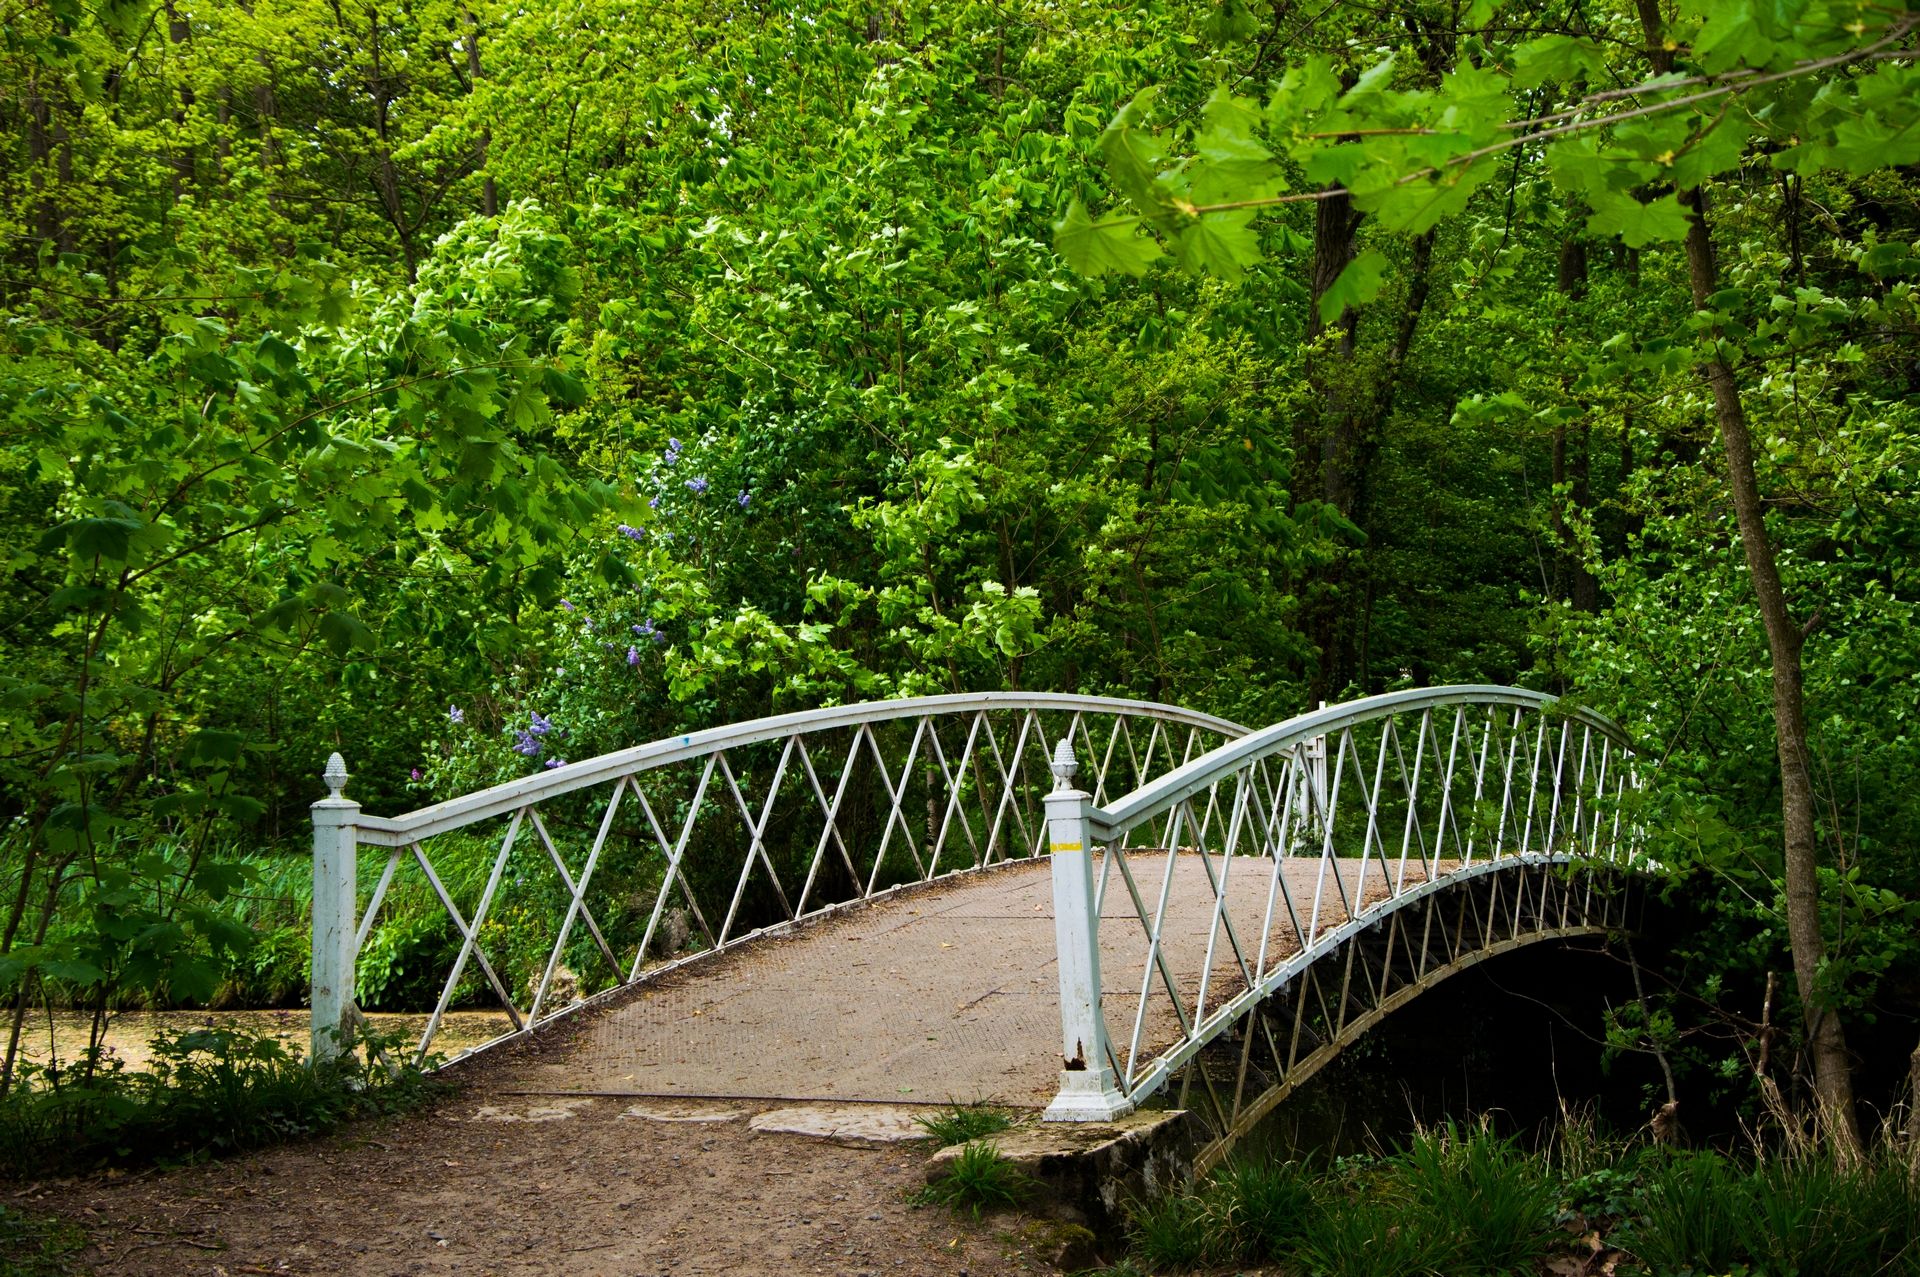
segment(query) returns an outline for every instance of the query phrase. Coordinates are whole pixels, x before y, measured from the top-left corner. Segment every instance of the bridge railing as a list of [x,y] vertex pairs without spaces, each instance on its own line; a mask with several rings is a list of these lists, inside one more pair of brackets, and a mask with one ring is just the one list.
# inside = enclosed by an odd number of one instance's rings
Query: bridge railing
[[1161,1087],[1200,1051],[1325,952],[1391,910],[1456,878],[1482,874],[1504,862],[1625,861],[1636,844],[1620,798],[1638,784],[1631,742],[1611,720],[1536,692],[1488,685],[1391,693],[1320,710],[1236,738],[1108,803],[1073,787],[1078,748],[1062,740],[1053,761],[1059,785],[1048,798],[1062,1014],[1062,1086],[1047,1115],[1056,1120],[1100,1120],[1128,1111]]
[[[1246,729],[1223,719],[1157,703],[1043,693],[990,693],[905,699],[789,714],[678,736],[557,768],[390,819],[366,815],[343,795],[347,770],[337,754],[325,773],[332,796],[315,804],[313,1027],[315,1056],[331,1053],[362,1003],[432,1002],[415,1051],[425,1059],[452,1008],[483,1002],[499,1007],[486,1046],[690,960],[899,889],[1045,853],[1049,740],[1069,739],[1084,758],[1095,801],[1117,797],[1172,771]],[[362,846],[386,853],[361,864]]]

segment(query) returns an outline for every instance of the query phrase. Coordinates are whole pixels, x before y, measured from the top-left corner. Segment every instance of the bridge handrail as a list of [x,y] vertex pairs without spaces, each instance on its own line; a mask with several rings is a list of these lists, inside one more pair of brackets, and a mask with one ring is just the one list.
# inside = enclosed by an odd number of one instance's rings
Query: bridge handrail
[[355,822],[361,844],[401,846],[577,790],[594,787],[625,776],[741,746],[803,734],[919,716],[987,710],[1050,710],[1085,711],[1147,717],[1213,731],[1231,738],[1243,736],[1249,729],[1230,720],[1177,706],[1137,700],[1045,692],[985,692],[914,697],[797,711],[664,738],[484,789],[395,817],[359,816]]
[[[1091,807],[1086,816],[1095,843],[1111,842],[1261,759],[1287,753],[1302,744],[1358,724],[1411,711],[1463,704],[1479,706],[1506,705],[1544,711],[1560,703],[1561,697],[1530,690],[1496,685],[1455,685],[1436,688],[1412,689],[1382,694],[1301,714],[1260,730],[1245,733],[1118,799],[1107,808]],[[1584,707],[1572,707],[1569,716],[1631,749],[1631,738],[1614,720]]]
[[[1160,774],[1104,807],[1073,782],[1079,768],[1072,741],[1060,740],[1050,764],[1058,783],[1047,799],[1061,1001],[1062,1085],[1047,1113],[1054,1120],[1108,1120],[1138,1105],[1200,1048],[1246,1016],[1300,969],[1283,956],[1291,944],[1311,955],[1331,936],[1356,935],[1438,884],[1478,871],[1475,864],[1633,863],[1638,833],[1620,799],[1640,784],[1632,741],[1618,723],[1547,693],[1491,684],[1398,691],[1320,709],[1235,738]],[[1131,1031],[1115,1038],[1106,1023],[1106,1003],[1131,1001]],[[1108,971],[1130,942],[1142,957],[1116,987]],[[1170,955],[1185,946],[1179,970]]]

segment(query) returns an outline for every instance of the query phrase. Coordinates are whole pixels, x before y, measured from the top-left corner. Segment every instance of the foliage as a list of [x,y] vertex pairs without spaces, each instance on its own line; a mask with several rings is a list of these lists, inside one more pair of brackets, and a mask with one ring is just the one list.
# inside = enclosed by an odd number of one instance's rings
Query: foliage
[[152,1043],[153,1064],[147,1071],[126,1071],[116,1059],[92,1059],[44,1068],[23,1065],[20,1082],[0,1100],[0,1175],[22,1178],[69,1174],[108,1165],[133,1165],[217,1156],[323,1132],[351,1118],[401,1112],[417,1106],[442,1087],[404,1059],[399,1038],[369,1035],[357,1043],[375,1063],[345,1051],[336,1063],[310,1065],[277,1038],[228,1026],[163,1032]]
[[85,1246],[85,1238],[81,1230],[70,1222],[39,1218],[26,1214],[11,1206],[0,1206],[0,1277],[60,1277],[73,1270],[65,1257]]
[[1890,1144],[1850,1169],[1824,1157],[1774,1158],[1753,1165],[1712,1151],[1677,1151],[1598,1137],[1570,1128],[1550,1150],[1532,1155],[1486,1130],[1450,1126],[1418,1134],[1398,1152],[1314,1169],[1289,1161],[1243,1161],[1223,1168],[1188,1194],[1174,1194],[1132,1212],[1128,1235],[1131,1259],[1155,1272],[1233,1263],[1270,1264],[1317,1277],[1348,1273],[1532,1274],[1554,1260],[1585,1264],[1602,1257],[1617,1269],[1662,1277],[1731,1272],[1827,1274],[1920,1271],[1915,1186],[1901,1150]]
[[1005,1131],[1013,1125],[1011,1115],[1005,1111],[982,1103],[955,1105],[927,1116],[918,1116],[915,1120],[940,1147],[970,1143]]
[[[1805,678],[1825,861],[1823,998],[1855,1022],[1910,1036],[1920,878],[1920,796],[1909,783],[1916,711],[1917,334],[1913,14],[1904,6],[1685,0],[1649,42],[1637,6],[1539,1],[1268,12],[1248,6],[930,3],[792,11],[669,0],[360,9],[302,1],[84,6],[28,0],[1,20],[0,341],[0,995],[9,1011],[1,1091],[41,1008],[297,1003],[304,984],[304,820],[325,755],[341,749],[368,810],[388,814],[614,748],[779,710],[922,692],[1023,687],[1143,696],[1266,723],[1327,698],[1458,680],[1560,689],[1621,718],[1661,764],[1645,820],[1662,862],[1709,876],[1687,980],[1624,1014],[1620,1042],[1670,1047],[1683,1078],[1752,1098],[1750,1006],[1788,944],[1766,650],[1747,595],[1697,362],[1729,359],[1762,437],[1755,459],[1789,594],[1810,627]],[[438,998],[455,937],[429,894],[401,882],[367,943],[357,989],[368,1006],[419,1008]],[[485,940],[518,987],[541,965],[552,882],[509,882]],[[1679,247],[1691,188],[1714,221],[1721,287],[1696,308]],[[486,881],[486,849],[441,839],[435,864],[464,909]],[[648,847],[599,871],[617,897],[640,896],[664,868]],[[564,957],[591,992],[607,977],[582,934]],[[608,937],[637,945],[636,919],[608,911]]]
[[1014,1164],[1001,1157],[996,1146],[989,1141],[977,1139],[965,1144],[948,1166],[943,1177],[918,1191],[914,1198],[916,1204],[932,1204],[969,1212],[977,1220],[987,1211],[1016,1206],[1031,1196],[1034,1189],[1031,1179]]

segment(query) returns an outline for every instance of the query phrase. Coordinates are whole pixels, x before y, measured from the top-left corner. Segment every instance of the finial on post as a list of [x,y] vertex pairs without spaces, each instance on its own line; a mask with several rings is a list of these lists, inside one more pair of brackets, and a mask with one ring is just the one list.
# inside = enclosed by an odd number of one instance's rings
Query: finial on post
[[1070,739],[1063,737],[1058,741],[1050,763],[1050,769],[1057,779],[1056,789],[1071,788],[1078,769],[1078,763]]
[[343,791],[350,777],[342,756],[339,752],[333,752],[328,760],[322,778],[330,790],[329,801],[340,801],[344,799]]

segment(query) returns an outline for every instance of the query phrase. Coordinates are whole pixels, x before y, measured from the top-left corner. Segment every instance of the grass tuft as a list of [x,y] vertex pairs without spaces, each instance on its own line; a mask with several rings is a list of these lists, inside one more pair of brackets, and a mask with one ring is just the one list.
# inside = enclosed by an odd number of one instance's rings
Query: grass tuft
[[977,1219],[990,1210],[1016,1206],[1032,1195],[1034,1185],[1026,1174],[1001,1157],[993,1143],[974,1141],[965,1144],[954,1160],[946,1177],[914,1194],[914,1204],[934,1204],[968,1212]]
[[1013,1125],[1013,1118],[1006,1111],[981,1103],[955,1104],[930,1116],[917,1117],[915,1121],[942,1147],[970,1143],[1005,1131]]

